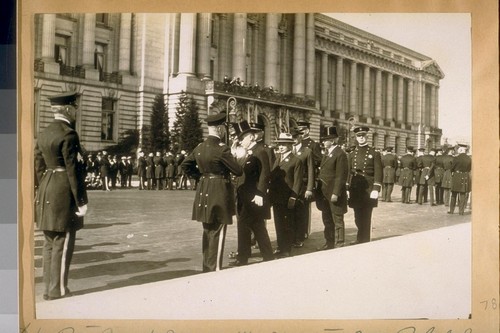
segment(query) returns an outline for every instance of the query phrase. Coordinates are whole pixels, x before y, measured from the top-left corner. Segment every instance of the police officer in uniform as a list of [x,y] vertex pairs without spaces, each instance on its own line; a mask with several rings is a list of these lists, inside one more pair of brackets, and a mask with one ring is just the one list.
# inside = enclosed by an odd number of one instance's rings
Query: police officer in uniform
[[38,186],[35,203],[35,217],[38,228],[44,232],[43,263],[44,299],[49,300],[60,298],[69,295],[69,290],[67,286],[69,269],[74,249],[76,232],[83,227],[83,217],[86,213],[88,202],[84,178],[84,165],[81,160],[83,152],[79,141],[79,137],[75,129],[76,113],[78,109],[75,92],[69,92],[53,96],[49,98],[54,114],[55,121],[40,133],[34,151],[35,168]]
[[435,150],[436,154],[435,161],[434,175],[435,189],[436,205],[440,205],[444,204],[442,187],[441,186],[444,173],[444,169],[442,149],[440,148],[436,148]]
[[137,163],[137,172],[139,180],[139,190],[145,190],[147,164],[146,159],[144,156],[144,152],[143,151],[139,151],[139,155]]
[[411,191],[413,186],[414,180],[414,172],[417,167],[417,163],[416,159],[413,154],[415,149],[411,146],[406,147],[407,153],[400,158],[400,172],[399,183],[402,188],[402,203],[407,204],[411,204]]
[[396,155],[392,153],[392,147],[387,147],[384,149],[384,153],[381,159],[382,159],[383,173],[382,198],[381,200],[387,202],[393,202],[391,197],[395,181],[396,175],[396,171],[398,164],[398,160]]
[[417,167],[421,170],[420,174],[419,183],[420,184],[418,196],[418,204],[422,204],[427,196],[427,193],[429,193],[429,201],[431,206],[435,206],[434,199],[434,184],[435,186],[434,177],[435,158],[434,155],[435,153],[432,149],[428,154],[424,154],[417,162]]
[[338,136],[336,127],[328,127],[325,135],[322,139],[325,148],[325,152],[320,167],[318,178],[318,183],[316,203],[317,207],[322,211],[322,218],[324,226],[324,230],[325,244],[317,250],[326,250],[344,246],[345,236],[345,230],[344,215],[347,211],[347,198],[346,185],[348,174],[348,167],[347,156],[343,149],[338,145]]
[[460,142],[457,149],[458,155],[454,157],[451,169],[452,174],[451,193],[450,207],[449,214],[453,214],[456,205],[457,197],[458,195],[459,215],[464,215],[465,207],[467,203],[467,195],[471,190],[471,182],[470,175],[472,162],[471,157],[466,154],[469,145]]
[[377,206],[377,202],[382,182],[382,165],[380,153],[368,145],[367,135],[369,130],[368,126],[356,126],[353,130],[356,136],[357,145],[355,149],[350,153],[348,158],[350,174],[348,178],[347,186],[349,193],[349,205],[354,211],[355,223],[358,229],[356,243],[362,243],[371,241],[371,221],[373,208]]
[[182,162],[181,167],[186,174],[190,177],[199,179],[193,206],[192,219],[201,222],[203,226],[203,238],[202,242],[203,256],[203,271],[218,271],[222,268],[223,252],[227,225],[232,223],[232,217],[235,213],[234,189],[230,178],[231,173],[237,176],[242,175],[242,169],[233,156],[230,149],[223,141],[227,132],[225,124],[226,114],[221,113],[209,116],[205,119],[208,126],[208,137],[193,150]]
[[313,159],[316,169],[318,168],[321,162],[322,158],[321,148],[319,143],[310,138],[310,123],[307,121],[297,121],[297,127],[302,133],[302,145],[308,148],[312,151]]
[[444,171],[441,186],[443,197],[444,206],[448,207],[450,203],[450,195],[452,180],[452,172],[451,170],[454,158],[450,153],[448,147],[443,149],[442,162]]

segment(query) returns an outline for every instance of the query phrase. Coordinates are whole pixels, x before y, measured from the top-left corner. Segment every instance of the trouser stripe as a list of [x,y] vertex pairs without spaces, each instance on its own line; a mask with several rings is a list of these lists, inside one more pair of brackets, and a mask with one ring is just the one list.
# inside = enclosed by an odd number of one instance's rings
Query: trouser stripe
[[216,271],[217,271],[221,270],[221,266],[223,249],[224,244],[225,236],[227,226],[228,225],[224,224],[221,229],[219,236],[217,251]]
[[64,296],[66,293],[65,284],[66,268],[66,264],[69,239],[71,238],[70,232],[66,232],[66,235],[64,243],[61,261],[60,280],[60,286],[61,296]]

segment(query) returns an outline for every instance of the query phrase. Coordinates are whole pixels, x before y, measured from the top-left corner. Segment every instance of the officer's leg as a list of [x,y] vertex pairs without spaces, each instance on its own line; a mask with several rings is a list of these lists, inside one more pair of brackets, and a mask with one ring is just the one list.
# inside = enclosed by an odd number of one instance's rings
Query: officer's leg
[[434,195],[434,186],[432,185],[428,185],[429,197],[430,205],[432,206],[436,205],[434,203],[435,198]]
[[460,215],[464,215],[465,207],[467,202],[466,193],[464,192],[460,192],[458,196],[459,209],[459,213]]
[[202,245],[203,251],[203,272],[212,271],[217,271],[222,268],[223,252],[225,240],[226,229],[227,225],[221,223],[217,220],[215,220],[211,223],[203,223],[203,227],[204,229]]
[[322,219],[324,226],[324,237],[326,242],[326,246],[333,247],[335,243],[335,228],[333,215],[331,209],[331,205],[330,201],[324,198],[318,200],[323,200]]
[[458,192],[456,192],[452,191],[451,195],[450,204],[450,208],[449,213],[452,214],[454,213],[455,206],[456,204],[457,196]]
[[334,213],[332,214],[334,226],[334,246],[335,248],[342,247],[344,246],[345,238],[345,231],[344,214],[340,213]]
[[386,201],[391,202],[392,202],[392,196],[391,198],[392,194],[394,185],[393,183],[389,183],[388,185],[387,183],[387,190],[386,197],[387,195]]
[[69,294],[68,283],[69,271],[72,258],[74,252],[76,236],[76,230],[73,229],[66,233],[66,238],[64,247],[63,260],[63,265],[64,271],[62,275],[63,277],[63,285],[65,287],[60,290],[64,291],[64,295]]
[[382,186],[381,202],[382,201],[386,201],[387,191],[387,183],[383,183]]

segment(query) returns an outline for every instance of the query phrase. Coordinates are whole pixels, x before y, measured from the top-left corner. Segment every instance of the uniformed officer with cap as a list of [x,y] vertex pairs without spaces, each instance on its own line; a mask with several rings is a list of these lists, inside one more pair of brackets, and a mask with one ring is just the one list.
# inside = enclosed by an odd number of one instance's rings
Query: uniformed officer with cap
[[386,202],[393,202],[391,197],[395,181],[396,175],[396,171],[398,164],[398,160],[396,155],[392,153],[393,147],[386,147],[384,150],[383,156],[381,157],[383,170],[382,200]]
[[199,179],[193,206],[192,219],[201,222],[203,226],[203,238],[202,242],[203,256],[203,272],[216,271],[222,269],[223,252],[227,225],[232,223],[232,217],[235,213],[234,189],[230,178],[231,173],[237,176],[242,175],[242,169],[233,156],[230,149],[224,142],[226,134],[226,128],[225,124],[226,116],[225,112],[206,117],[208,128],[208,137],[193,150],[182,162],[181,167],[186,174],[190,177]]
[[406,154],[401,157],[400,162],[400,172],[399,183],[402,188],[402,203],[407,204],[411,204],[411,192],[414,182],[414,173],[417,166],[417,162],[414,156],[414,149],[411,145],[406,148]]
[[465,207],[467,203],[467,195],[471,190],[471,180],[470,176],[472,160],[471,157],[466,154],[468,147],[468,145],[464,143],[457,143],[457,151],[458,155],[454,157],[451,169],[452,174],[450,207],[449,214],[453,214],[456,205],[457,197],[458,195],[459,215],[464,215]]
[[318,167],[322,160],[322,156],[320,144],[313,140],[310,136],[310,122],[306,121],[296,121],[297,127],[302,133],[302,143],[305,147],[309,148],[312,152],[313,158],[316,168]]
[[83,227],[83,217],[86,213],[88,200],[85,185],[85,175],[80,160],[83,151],[79,141],[79,137],[75,129],[76,116],[78,108],[76,101],[76,92],[68,92],[49,97],[55,120],[39,134],[34,151],[34,156],[36,176],[39,186],[37,190],[35,204],[35,218],[38,228],[44,232],[43,263],[44,299],[49,300],[60,298],[69,295],[68,282],[68,275],[75,244],[76,231]]
[[356,243],[360,243],[369,242],[371,238],[371,221],[373,208],[377,206],[377,202],[382,182],[382,166],[380,153],[368,145],[367,136],[369,129],[367,126],[357,126],[352,129],[356,136],[357,146],[349,155],[348,160],[350,173],[348,179],[347,185],[349,193],[349,205],[354,211],[355,223],[358,229],[357,238]]

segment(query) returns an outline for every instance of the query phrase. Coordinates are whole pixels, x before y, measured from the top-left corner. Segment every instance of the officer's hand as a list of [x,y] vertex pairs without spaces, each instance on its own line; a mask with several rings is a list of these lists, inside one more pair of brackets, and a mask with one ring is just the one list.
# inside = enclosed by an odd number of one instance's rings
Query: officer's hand
[[334,194],[333,193],[330,200],[333,204],[334,203],[338,201],[338,196]]
[[347,198],[351,197],[350,196],[350,193],[347,189],[346,194]]
[[257,195],[256,194],[251,202],[255,203],[256,205],[260,207],[263,206],[263,198],[261,196]]
[[308,189],[305,193],[305,199],[309,200],[313,197],[313,193],[312,191],[308,191]]
[[79,207],[78,206],[78,210],[75,214],[79,217],[81,217],[85,216],[85,215],[87,211],[87,204],[84,205]]
[[424,180],[428,180],[429,178],[429,176],[427,174],[424,178],[426,179]]
[[372,199],[378,199],[379,193],[378,191],[374,190],[372,192],[371,190],[370,197]]

